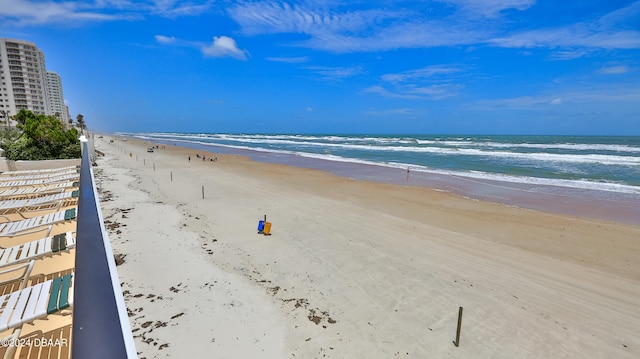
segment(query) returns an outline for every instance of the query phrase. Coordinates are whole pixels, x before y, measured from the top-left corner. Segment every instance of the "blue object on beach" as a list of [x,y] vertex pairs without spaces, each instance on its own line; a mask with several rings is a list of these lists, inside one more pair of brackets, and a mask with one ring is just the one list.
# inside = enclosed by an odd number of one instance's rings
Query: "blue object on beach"
[[264,225],[265,221],[264,220],[260,220],[258,225],[258,229],[259,233],[262,233],[264,229]]

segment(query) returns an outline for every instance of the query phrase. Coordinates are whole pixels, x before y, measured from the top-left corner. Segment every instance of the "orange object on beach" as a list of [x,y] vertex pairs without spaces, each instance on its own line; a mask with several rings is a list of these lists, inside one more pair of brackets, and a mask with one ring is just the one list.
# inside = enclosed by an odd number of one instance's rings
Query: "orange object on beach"
[[266,235],[271,235],[271,233],[270,232],[272,223],[270,222],[264,222],[263,234]]

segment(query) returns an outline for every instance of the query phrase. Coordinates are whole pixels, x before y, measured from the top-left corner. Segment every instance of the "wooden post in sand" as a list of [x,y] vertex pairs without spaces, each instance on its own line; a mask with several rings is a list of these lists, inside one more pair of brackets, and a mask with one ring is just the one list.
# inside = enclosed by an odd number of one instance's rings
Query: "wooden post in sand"
[[457,329],[456,336],[456,340],[453,342],[456,347],[459,347],[460,341],[461,324],[463,311],[463,307],[459,307],[459,311]]
[[170,175],[171,181],[173,180],[172,171],[170,171]]
[[143,159],[143,165],[146,165],[146,159]]
[[204,199],[204,185],[202,185],[202,199]]

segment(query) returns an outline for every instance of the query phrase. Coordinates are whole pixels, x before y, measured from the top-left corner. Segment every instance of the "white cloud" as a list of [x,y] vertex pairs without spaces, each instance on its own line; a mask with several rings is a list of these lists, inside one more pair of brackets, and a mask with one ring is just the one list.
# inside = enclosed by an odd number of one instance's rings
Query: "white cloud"
[[242,28],[243,32],[249,35],[267,33],[298,33],[313,34],[349,32],[367,29],[373,23],[387,19],[397,17],[397,12],[380,9],[341,12],[328,10],[322,6],[313,7],[318,4],[298,5],[291,5],[285,2],[265,1],[267,2],[245,2],[229,9],[229,14]]
[[201,50],[205,56],[214,57],[231,57],[240,60],[247,60],[247,51],[239,49],[236,42],[233,38],[225,36],[214,36],[211,44],[204,46]]
[[413,96],[408,97],[400,96],[398,95],[389,91],[383,87],[378,85],[374,85],[364,89],[364,92],[377,94],[386,97],[392,97],[405,98],[414,99],[417,97]]
[[49,1],[27,0],[0,0],[0,23],[12,26],[21,26],[55,24],[61,24],[69,26],[77,26],[89,22],[99,22],[121,20],[139,20],[151,15],[173,18],[181,16],[192,16],[201,14],[211,8],[213,2],[207,0],[200,3],[169,0],[145,1],[113,0],[98,0],[89,2],[81,1]]
[[5,25],[23,26],[32,25],[38,25],[50,23],[60,23],[64,24],[75,25],[80,22],[95,21],[107,21],[127,18],[131,18],[131,15],[119,14],[110,14],[101,12],[101,9],[97,9],[80,2],[73,2],[71,1],[63,2],[23,0],[0,0],[0,21],[5,22]]
[[313,112],[313,108],[309,106],[309,107],[306,108],[306,111],[309,112]]
[[178,40],[174,37],[170,37],[162,35],[156,35],[155,38],[157,42],[164,44],[169,44],[174,43]]
[[620,65],[618,66],[614,66],[604,67],[598,70],[597,73],[601,74],[610,75],[615,75],[624,74],[632,71],[632,69],[628,66],[624,65]]
[[398,83],[419,81],[421,80],[430,79],[440,75],[448,75],[462,71],[460,69],[454,66],[442,65],[432,65],[434,66],[429,66],[419,69],[393,74],[386,74],[381,77],[383,81],[397,84]]
[[633,85],[625,86],[619,84],[605,85],[582,86],[564,90],[555,90],[556,94],[542,94],[509,98],[503,98],[484,100],[478,101],[470,105],[468,109],[483,110],[542,110],[549,109],[549,106],[560,105],[565,105],[582,106],[594,104],[601,106],[609,104],[621,106],[627,104],[637,108],[637,103],[640,103],[640,87]]
[[463,86],[455,83],[453,75],[464,71],[458,67],[450,65],[434,65],[418,69],[411,70],[399,73],[381,75],[382,84],[368,87],[364,92],[373,93],[387,97],[410,99],[416,99],[439,100],[455,96]]
[[240,26],[243,33],[248,35],[286,33],[303,35],[300,40],[289,45],[339,53],[384,51],[403,48],[421,48],[486,44],[509,48],[528,48],[543,47],[555,49],[554,59],[569,59],[585,55],[580,49],[640,49],[640,33],[636,27],[640,6],[640,1],[592,20],[553,28],[543,27],[526,31],[507,31],[514,24],[509,22],[510,10],[526,11],[535,5],[536,0],[437,0],[424,3],[420,11],[402,2],[394,2],[395,7],[388,9],[375,2],[357,11],[338,2],[318,2],[304,1],[300,5],[274,1],[244,2],[228,9],[228,13]]
[[555,98],[544,96],[521,96],[517,97],[486,100],[477,101],[472,107],[476,109],[495,110],[513,109],[524,110],[531,110],[542,107],[546,108]]
[[637,28],[638,21],[640,18],[640,1],[635,1],[627,6],[611,12],[597,20],[598,25],[606,28],[614,26],[626,26],[629,28]]
[[397,109],[375,110],[371,109],[365,112],[368,116],[387,116],[391,115],[396,116],[401,116],[414,117],[425,114],[425,111],[408,108],[395,108]]
[[159,35],[155,35],[154,38],[156,42],[162,45],[171,46],[176,46],[192,48],[198,49],[202,49],[206,44],[202,42],[182,39],[173,36]]
[[345,79],[353,77],[364,73],[362,66],[344,67],[336,67],[314,66],[310,66],[305,68],[310,70],[319,75],[322,80],[333,81],[341,81]]
[[585,50],[562,50],[560,51],[556,51],[551,54],[551,59],[554,60],[571,60],[584,57],[589,55],[593,52]]
[[231,57],[240,60],[247,60],[248,51],[239,49],[236,42],[233,38],[226,36],[214,36],[212,42],[208,44],[201,42],[181,39],[171,36],[159,35],[155,35],[156,42],[163,45],[174,46],[179,46],[198,49],[207,57]]
[[488,43],[501,47],[514,48],[518,48],[522,47],[529,48],[538,47],[565,48],[569,47],[613,49],[633,49],[640,48],[640,32],[631,30],[619,30],[615,29],[605,30],[590,27],[586,24],[578,24],[556,29],[545,29],[523,32],[503,37],[495,38],[488,40]]
[[309,61],[309,57],[303,56],[301,57],[270,57],[266,58],[267,60],[275,62],[290,63],[294,64],[295,63],[304,63]]
[[403,41],[398,42],[398,37],[404,37],[419,34],[419,32],[406,32],[401,29],[395,34],[389,34],[392,38],[381,42],[379,33],[387,29],[393,29],[400,25],[410,22],[411,11],[400,9],[390,9],[376,8],[361,10],[350,10],[330,9],[326,6],[310,2],[305,5],[290,5],[286,3],[266,2],[258,3],[243,3],[229,10],[229,14],[241,27],[243,33],[249,35],[283,33],[290,33],[303,34],[309,37],[305,40],[300,40],[292,45],[334,52],[356,52],[405,47]]
[[[457,14],[454,10],[436,11],[417,11],[412,7],[396,2],[397,7],[391,9],[380,6],[359,10],[342,10],[339,3],[331,3],[332,8],[326,4],[319,5],[312,2],[300,5],[272,1],[243,3],[231,8],[228,13],[240,25],[243,32],[248,35],[283,33],[294,33],[308,35],[307,39],[300,40],[291,45],[339,53],[382,51],[403,48],[409,48],[468,45],[484,42],[493,35],[491,28],[495,27],[469,17],[469,12],[478,13],[488,16],[505,9],[525,9],[532,4],[533,0],[440,0],[455,5],[460,9]],[[425,8],[438,8],[437,4],[427,4]]]
[[461,87],[461,85],[447,84],[441,85],[419,86],[407,86],[395,87],[391,90],[379,85],[370,86],[364,90],[364,92],[377,94],[381,96],[395,98],[414,100],[440,100],[454,96]]
[[535,4],[536,0],[440,0],[447,3],[451,3],[457,5],[466,12],[486,17],[496,17],[501,11],[512,9],[523,11],[529,8]]
[[559,48],[564,50],[557,52],[559,59],[567,59],[574,55],[580,55],[573,58],[584,56],[584,50],[578,49],[640,49],[640,33],[637,29],[637,22],[640,17],[640,0],[632,4],[590,21],[576,23],[560,27],[539,29],[517,33],[491,39],[487,42],[498,46],[512,48],[523,47],[527,48],[540,47]]
[[485,28],[472,28],[470,24],[463,21],[449,20],[422,20],[422,21],[410,19],[405,21],[398,21],[383,27],[377,28],[377,25],[365,31],[355,32],[334,33],[328,32],[310,34],[312,38],[293,44],[298,46],[339,53],[387,51],[396,49],[413,48],[446,47],[462,45],[471,45],[483,42],[492,34]]
[[155,0],[150,6],[150,12],[164,17],[173,18],[185,16],[194,16],[202,14],[211,8],[212,1],[205,1],[201,4],[189,2],[170,0]]

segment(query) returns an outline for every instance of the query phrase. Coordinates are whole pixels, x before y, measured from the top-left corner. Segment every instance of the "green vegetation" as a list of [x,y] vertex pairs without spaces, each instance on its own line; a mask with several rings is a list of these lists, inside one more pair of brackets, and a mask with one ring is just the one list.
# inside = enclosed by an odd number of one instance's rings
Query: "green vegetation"
[[65,131],[60,121],[54,116],[50,116],[39,114],[35,114],[27,110],[21,110],[13,118],[18,122],[17,126],[17,130],[11,129],[6,129],[2,135],[2,139],[5,157],[9,160],[40,160],[77,158],[81,157],[79,134],[75,128]]

